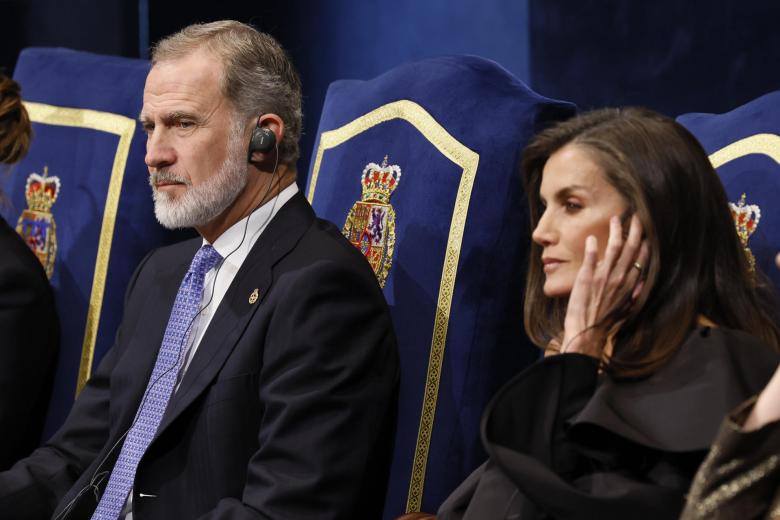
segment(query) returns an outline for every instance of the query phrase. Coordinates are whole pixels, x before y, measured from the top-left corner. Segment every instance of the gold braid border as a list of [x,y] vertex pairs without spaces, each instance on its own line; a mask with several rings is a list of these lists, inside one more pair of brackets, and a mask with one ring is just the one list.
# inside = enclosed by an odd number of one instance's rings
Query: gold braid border
[[123,177],[132,139],[136,126],[135,120],[121,115],[86,109],[67,108],[32,102],[25,102],[24,104],[33,122],[58,126],[85,128],[117,135],[119,139],[115,153],[102,221],[85,329],[76,390],[77,397],[90,375],[94,357],[94,351],[102,306],[110,254]]
[[437,150],[463,169],[453,211],[440,283],[419,426],[406,509],[407,512],[418,512],[421,506],[427,461],[436,408],[439,385],[457,269],[470,199],[479,161],[479,155],[462,144],[451,135],[421,106],[409,100],[400,100],[380,107],[339,128],[322,133],[316,155],[308,190],[308,201],[313,202],[317,182],[324,152],[340,145],[359,134],[375,126],[393,119],[402,119],[412,124]]
[[780,164],[780,136],[773,134],[756,134],[739,140],[732,143],[709,155],[709,159],[715,169],[735,159],[751,154],[763,154],[768,156],[776,162]]

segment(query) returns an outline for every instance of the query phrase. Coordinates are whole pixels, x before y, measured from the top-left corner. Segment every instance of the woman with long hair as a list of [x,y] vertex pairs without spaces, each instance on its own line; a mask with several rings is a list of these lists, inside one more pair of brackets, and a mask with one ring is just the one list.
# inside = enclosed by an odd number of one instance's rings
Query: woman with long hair
[[523,168],[533,230],[525,302],[525,326],[528,336],[549,354],[508,383],[494,398],[483,416],[482,438],[489,457],[440,507],[438,519],[573,519],[678,518],[692,480],[728,411],[767,384],[777,364],[780,339],[773,296],[765,280],[751,269],[733,223],[725,192],[701,145],[687,130],[669,118],[642,108],[602,109],[574,117],[538,134],[524,151]]
[[[16,461],[26,456],[39,445],[54,376],[53,372],[59,343],[59,323],[56,312],[53,294],[44,270],[37,258],[13,228],[0,216],[0,471],[7,469]],[[0,165],[9,165],[18,161],[26,154],[31,142],[32,132],[30,120],[22,102],[19,85],[13,80],[0,74]]]
[[0,74],[0,163],[7,164],[13,164],[22,158],[27,152],[30,145],[32,132],[29,117],[22,103],[20,93],[20,87],[14,80]]

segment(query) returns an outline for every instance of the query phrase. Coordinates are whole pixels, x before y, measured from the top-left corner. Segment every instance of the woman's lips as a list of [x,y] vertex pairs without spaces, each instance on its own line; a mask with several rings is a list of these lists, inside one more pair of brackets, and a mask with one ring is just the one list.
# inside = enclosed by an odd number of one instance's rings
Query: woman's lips
[[554,272],[563,262],[562,260],[553,258],[545,258],[542,260],[543,264],[543,271],[547,274]]

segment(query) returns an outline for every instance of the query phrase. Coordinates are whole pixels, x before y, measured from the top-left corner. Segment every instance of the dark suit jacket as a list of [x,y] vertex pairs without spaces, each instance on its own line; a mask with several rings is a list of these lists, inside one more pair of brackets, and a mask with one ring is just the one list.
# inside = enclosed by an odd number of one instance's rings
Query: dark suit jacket
[[50,394],[59,341],[59,325],[52,291],[42,266],[30,249],[12,228],[0,217],[0,471],[8,468],[16,461],[30,454],[39,444]]
[[[318,219],[300,193],[281,208],[252,249],[216,311],[176,394],[172,397],[157,434],[139,464],[133,491],[134,520],[157,519],[332,518],[377,517],[382,506],[393,422],[398,371],[397,353],[388,310],[370,266],[333,225]],[[91,378],[62,429],[43,447],[0,477],[0,512],[16,519],[48,517],[54,509],[61,511],[93,482],[102,490],[121,446],[121,436],[130,426],[155,362],[178,286],[201,242],[199,238],[154,251],[139,266],[128,287],[123,319],[114,345]],[[79,496],[69,518],[89,518],[97,502],[91,490]],[[260,297],[253,305],[248,298],[256,288]]]

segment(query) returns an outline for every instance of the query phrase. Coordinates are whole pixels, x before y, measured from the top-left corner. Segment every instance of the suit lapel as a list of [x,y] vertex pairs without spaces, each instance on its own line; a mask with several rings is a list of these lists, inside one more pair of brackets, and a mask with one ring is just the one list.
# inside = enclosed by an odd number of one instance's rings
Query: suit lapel
[[181,257],[181,261],[169,266],[164,266],[152,274],[150,286],[137,288],[147,293],[143,305],[143,310],[128,340],[131,344],[122,355],[117,366],[128,368],[121,372],[128,376],[119,378],[112,393],[120,392],[128,396],[120,401],[135,404],[135,406],[126,406],[121,409],[116,424],[123,425],[122,430],[131,424],[150,379],[179,287],[192,259],[200,244],[200,240],[192,240],[192,246],[185,249],[188,253]]
[[[252,248],[226,293],[205,333],[177,392],[172,398],[158,431],[158,436],[202,393],[216,376],[242,335],[250,319],[261,306],[273,281],[272,270],[275,263],[292,249],[314,219],[314,212],[299,192],[282,207]],[[250,303],[249,299],[257,288],[257,299]]]

